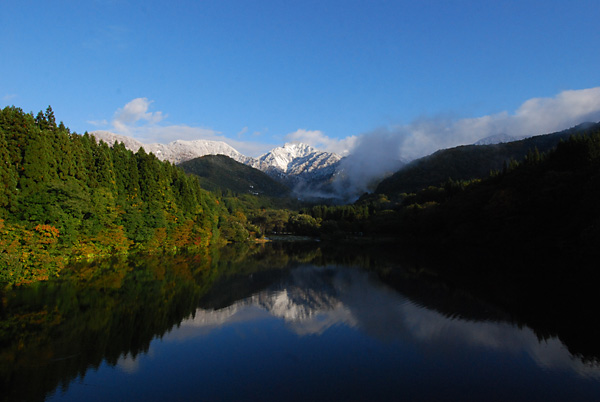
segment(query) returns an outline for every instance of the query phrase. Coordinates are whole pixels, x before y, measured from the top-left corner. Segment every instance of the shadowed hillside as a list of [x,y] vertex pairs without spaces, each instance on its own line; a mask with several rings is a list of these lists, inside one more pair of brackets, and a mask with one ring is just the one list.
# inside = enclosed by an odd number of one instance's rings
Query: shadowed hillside
[[511,160],[522,161],[530,150],[536,149],[543,153],[555,147],[561,140],[566,139],[575,133],[600,127],[600,123],[585,123],[569,129],[559,132],[527,138],[522,140],[505,143],[489,145],[467,145],[438,151],[426,157],[415,160],[402,169],[380,183],[374,193],[394,196],[404,193],[411,193],[432,186],[437,186],[446,181],[450,178],[454,180],[468,180],[485,177],[492,171],[503,169]]
[[184,162],[179,165],[185,172],[197,176],[202,187],[211,191],[225,191],[230,190],[235,193],[242,194],[264,195],[271,197],[284,197],[290,195],[290,189],[284,185],[276,181],[266,174],[258,170],[238,162],[224,155],[208,155]]

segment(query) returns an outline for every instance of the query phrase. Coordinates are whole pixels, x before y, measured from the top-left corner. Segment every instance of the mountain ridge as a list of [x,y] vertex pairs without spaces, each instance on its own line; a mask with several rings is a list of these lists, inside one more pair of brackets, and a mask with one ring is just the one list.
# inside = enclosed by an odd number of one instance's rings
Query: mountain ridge
[[115,142],[122,142],[126,148],[136,152],[139,148],[143,147],[145,151],[153,153],[158,159],[176,164],[207,155],[225,155],[236,161],[260,170],[275,177],[305,174],[321,169],[339,162],[342,158],[339,154],[318,150],[304,143],[286,143],[256,158],[243,155],[233,147],[223,141],[205,140],[176,140],[166,144],[156,143],[146,144],[130,137],[100,130],[89,133],[112,147]]
[[332,179],[335,174],[337,167],[342,158],[339,154],[318,150],[307,144],[292,142],[286,143],[256,158],[245,156],[223,141],[203,140],[196,140],[192,141],[178,140],[165,144],[156,143],[152,144],[145,144],[133,138],[106,131],[95,131],[90,133],[100,140],[111,146],[116,142],[123,143],[127,149],[137,152],[142,146],[146,152],[153,153],[158,159],[180,165],[191,160],[208,155],[224,155],[238,162],[262,172],[293,189],[303,189],[314,186],[318,187]]
[[241,194],[264,195],[270,197],[283,197],[288,196],[291,190],[288,187],[261,171],[252,167],[236,161],[225,155],[207,155],[196,158],[178,164],[186,173],[196,175],[200,181],[201,186],[211,191],[223,191],[230,190],[236,193]]
[[167,143],[169,144],[155,143],[147,144],[130,137],[113,133],[108,131],[95,131],[90,133],[100,140],[105,142],[111,146],[116,142],[122,142],[128,150],[137,152],[142,146],[146,152],[152,152],[159,160],[166,161],[177,164],[199,157],[207,155],[225,155],[240,163],[248,164],[252,163],[254,158],[248,157],[242,154],[227,143],[221,141],[207,140],[202,139],[189,141],[187,140],[177,140]]
[[492,171],[501,170],[513,160],[518,162],[524,159],[528,152],[536,150],[542,153],[548,151],[557,146],[560,141],[585,131],[600,127],[600,123],[594,123],[586,122],[562,131],[528,137],[509,142],[480,145],[463,145],[451,148],[439,150],[429,155],[412,161],[391,176],[379,182],[374,193],[395,197],[403,193],[412,193],[431,186],[438,186],[449,179],[458,180],[468,180],[486,177]]

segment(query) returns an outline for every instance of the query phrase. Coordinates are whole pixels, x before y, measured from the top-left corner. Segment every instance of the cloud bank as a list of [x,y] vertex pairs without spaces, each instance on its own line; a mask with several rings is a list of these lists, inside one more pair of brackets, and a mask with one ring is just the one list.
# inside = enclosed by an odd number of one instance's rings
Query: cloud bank
[[506,134],[519,138],[559,131],[581,123],[591,121],[595,122],[600,120],[600,87],[580,90],[572,90],[564,91],[551,98],[534,98],[526,101],[513,113],[505,112],[474,118],[461,119],[441,118],[421,118],[408,125],[391,127],[390,131],[398,137],[401,155],[407,159],[411,159],[429,154],[439,149],[462,145],[471,144],[482,138],[499,134]]
[[[409,124],[380,127],[368,132],[339,139],[329,137],[320,131],[298,130],[286,136],[286,140],[306,143],[319,149],[345,155],[367,154],[378,165],[388,159],[409,160],[424,156],[441,149],[470,144],[487,137],[502,134],[520,138],[559,131],[584,122],[600,122],[600,87],[585,89],[564,91],[552,98],[533,98],[526,101],[514,112],[503,111],[495,114],[472,118],[457,119],[450,116],[429,116],[418,118]],[[369,161],[359,161],[363,166]]]
[[131,135],[135,134],[136,128],[139,129],[144,127],[140,123],[146,123],[150,125],[154,125],[162,120],[167,116],[162,114],[162,112],[148,112],[149,107],[152,102],[145,98],[136,98],[129,102],[122,108],[117,110],[113,119],[112,124],[115,130],[120,134],[127,135]]
[[[183,124],[175,125],[160,125],[168,116],[161,111],[149,111],[153,101],[141,96],[132,100],[116,111],[110,123],[105,120],[87,122],[96,126],[110,126],[110,130],[118,134],[132,137],[145,144],[158,143],[166,144],[176,140],[203,140],[222,141],[232,146],[244,155],[257,156],[276,146],[271,144],[261,144],[254,142],[233,139],[225,137],[221,132],[209,128],[188,126]],[[238,139],[246,132],[248,128],[244,128],[238,134]]]
[[4,94],[6,95],[2,96],[2,101],[4,102],[8,102],[13,100],[17,98],[18,97],[17,94]]
[[300,129],[285,136],[286,141],[291,142],[298,142],[310,145],[322,151],[332,152],[344,156],[348,155],[355,146],[358,139],[355,135],[340,139],[331,138],[327,136],[322,132],[318,130],[311,131],[311,130]]
[[[336,183],[336,187],[343,197],[351,198],[373,189],[375,182],[399,168],[403,161],[409,161],[432,153],[440,149],[450,148],[455,146],[471,144],[489,136],[504,134],[517,138],[521,138],[563,130],[584,122],[600,122],[600,87],[586,89],[564,91],[551,98],[535,98],[525,101],[514,113],[504,112],[475,118],[455,119],[446,116],[440,117],[425,117],[417,119],[409,124],[379,128],[361,135],[352,137],[352,147],[347,158],[342,161],[343,171]],[[320,134],[306,134],[297,136],[325,144],[338,142],[343,144],[344,140],[332,140]]]
[[[357,195],[372,189],[374,183],[388,173],[395,171],[403,161],[407,161],[430,154],[440,149],[469,144],[490,136],[504,134],[518,138],[559,131],[587,121],[600,122],[600,87],[579,90],[566,90],[553,97],[528,99],[512,112],[504,111],[494,114],[472,118],[454,118],[450,116],[432,116],[419,118],[408,124],[381,127],[365,133],[339,138],[330,137],[320,130],[299,129],[285,136],[285,141],[305,143],[323,151],[333,152],[348,157],[342,162],[343,172],[337,185],[340,190]],[[255,140],[250,140],[246,126],[229,138],[219,131],[208,128],[183,125],[165,125],[166,114],[160,111],[150,111],[153,101],[143,98],[135,98],[116,111],[110,124],[116,133],[133,137],[144,143],[167,143],[178,139],[187,140],[205,139],[225,142],[247,156],[258,156],[281,144],[270,144],[256,141],[256,132],[252,136]],[[92,123],[109,125],[105,121]]]

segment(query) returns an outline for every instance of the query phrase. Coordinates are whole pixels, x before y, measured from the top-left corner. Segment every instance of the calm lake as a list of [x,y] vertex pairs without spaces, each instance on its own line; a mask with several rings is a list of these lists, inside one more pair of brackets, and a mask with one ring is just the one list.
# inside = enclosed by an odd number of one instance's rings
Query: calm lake
[[232,246],[198,255],[140,257],[72,266],[57,280],[5,292],[2,296],[0,359],[1,400],[22,401],[219,401],[242,400],[273,401],[355,400],[518,401],[600,401],[600,373],[596,333],[589,333],[597,317],[582,312],[579,304],[571,305],[568,297],[553,289],[550,296],[521,297],[515,288],[486,299],[487,291],[473,292],[420,267],[393,258],[398,253],[358,247],[328,249],[318,243],[273,243],[257,246]]

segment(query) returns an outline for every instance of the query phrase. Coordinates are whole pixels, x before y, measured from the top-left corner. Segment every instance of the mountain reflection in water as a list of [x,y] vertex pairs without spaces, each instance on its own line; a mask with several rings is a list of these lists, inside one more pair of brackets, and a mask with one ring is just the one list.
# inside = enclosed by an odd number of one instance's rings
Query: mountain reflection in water
[[600,368],[574,357],[556,336],[541,341],[529,327],[519,328],[510,323],[489,321],[474,321],[449,317],[438,312],[415,304],[401,294],[388,287],[372,274],[360,269],[344,267],[317,267],[309,265],[297,268],[282,282],[222,309],[197,309],[193,317],[184,320],[177,329],[164,337],[163,342],[176,341],[205,335],[214,330],[239,323],[272,318],[282,319],[288,329],[299,336],[320,335],[329,328],[336,325],[344,325],[384,342],[400,341],[413,343],[418,348],[449,357],[467,349],[472,350],[479,347],[514,356],[526,353],[542,369],[563,370],[600,379]]
[[[231,247],[211,255],[141,258],[75,266],[59,280],[5,292],[3,302],[0,353],[1,400],[469,400],[600,400],[600,371],[596,356],[572,353],[586,343],[579,340],[568,347],[562,342],[561,332],[538,328],[489,302],[397,262],[365,250],[353,254],[327,251],[318,245],[289,246],[270,244],[255,248]],[[585,333],[586,322],[566,333]]]

